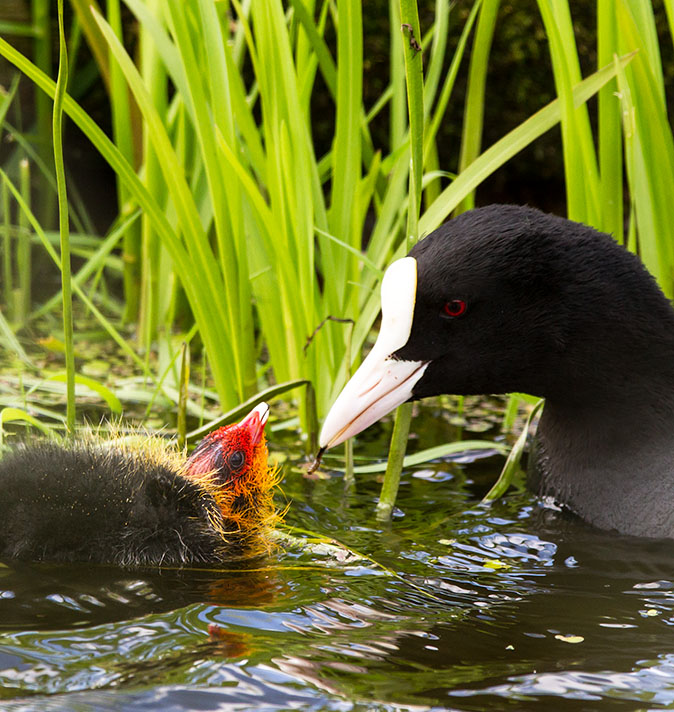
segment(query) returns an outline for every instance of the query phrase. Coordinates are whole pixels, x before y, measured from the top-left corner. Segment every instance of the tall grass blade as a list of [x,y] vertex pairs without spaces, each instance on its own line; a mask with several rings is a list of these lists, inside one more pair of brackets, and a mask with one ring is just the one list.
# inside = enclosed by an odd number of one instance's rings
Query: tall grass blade
[[[344,241],[360,247],[360,236],[352,230],[354,215],[354,195],[353,186],[359,184],[361,172],[360,114],[362,98],[362,70],[363,62],[361,0],[338,0],[339,27],[337,54],[338,59],[335,139],[332,152],[332,192],[330,209],[328,215],[331,234]],[[330,277],[338,284],[345,284],[357,277],[357,262],[351,255],[341,259],[333,259],[334,274]],[[342,293],[341,312],[345,311],[347,306],[344,300],[346,293]],[[330,252],[335,253],[331,245]]]
[[[49,77],[52,72],[52,54],[53,50],[51,24],[51,0],[31,0],[32,24],[35,32],[34,53],[35,64]],[[51,165],[52,149],[51,144],[53,124],[53,114],[50,100],[39,91],[35,91],[35,120],[37,152],[43,165]],[[42,198],[40,205],[40,215],[42,224],[53,224],[55,203],[54,194],[46,190],[41,190]]]
[[9,319],[16,320],[16,316],[15,311],[12,307],[13,303],[13,282],[14,278],[13,269],[12,233],[11,226],[9,192],[7,186],[3,183],[0,193],[0,198],[2,203],[3,225],[3,286],[4,302],[9,312],[7,316]]
[[100,6],[96,0],[70,0],[70,4],[76,14],[90,50],[95,59],[100,76],[109,92],[111,83],[110,76],[107,45],[94,19],[91,8],[95,8],[100,13]]
[[[619,243],[623,243],[624,222],[623,211],[623,163],[621,117],[621,108],[616,80],[612,79],[598,93],[598,139],[602,221],[597,227],[614,236]],[[617,21],[614,0],[597,0],[597,62],[599,67],[611,64],[618,47],[617,34]]]
[[[461,148],[459,162],[459,174],[480,155],[484,113],[486,82],[489,56],[499,8],[501,0],[483,0],[480,8],[473,48],[470,58],[469,75],[464,109]],[[475,203],[474,192],[470,192],[457,207],[457,213],[472,209]]]
[[72,296],[69,230],[69,215],[63,155],[62,123],[63,111],[63,102],[68,79],[68,61],[63,18],[63,0],[58,0],[59,56],[59,67],[54,99],[53,118],[53,139],[55,171],[58,191],[59,225],[61,260],[61,278],[63,298],[63,325],[65,345],[65,360],[67,379],[67,408],[66,425],[69,436],[74,438],[76,414],[75,391],[75,367],[73,337]]
[[[31,309],[31,281],[32,271],[31,248],[31,235],[29,225],[24,213],[20,213],[18,221],[17,254],[18,288],[17,309],[18,321],[21,326],[27,322]],[[21,193],[27,205],[31,206],[31,174],[28,160],[24,158],[19,163],[19,185]]]
[[187,408],[190,373],[190,353],[188,344],[184,341],[181,347],[181,360],[179,384],[179,395],[177,415],[177,436],[178,446],[181,450],[186,445],[187,423]]
[[[410,170],[409,189],[410,201],[408,207],[406,233],[406,245],[409,250],[417,242],[419,214],[421,201],[424,135],[424,97],[422,51],[419,43],[420,29],[417,4],[416,0],[400,0],[401,30],[403,37],[410,137]],[[383,520],[390,519],[397,494],[407,445],[412,413],[412,403],[406,403],[399,407],[396,413],[387,467],[376,511],[377,518]]]
[[509,487],[519,467],[526,443],[530,427],[533,420],[545,403],[541,398],[533,407],[527,419],[527,421],[521,433],[509,454],[505,464],[497,481],[485,496],[482,502],[487,502],[495,500],[503,496]]
[[674,203],[674,140],[662,91],[662,70],[659,57],[652,49],[652,13],[649,20],[643,7],[635,12],[633,4],[622,0],[615,6],[621,47],[651,49],[647,51],[639,51],[633,62],[618,73],[618,84],[624,118],[625,162],[636,222],[638,251],[645,265],[656,277],[665,294],[671,298],[674,294],[674,243],[665,237],[671,235],[671,207]]
[[[485,151],[447,187],[421,217],[419,226],[420,234],[427,234],[438,227],[454,209],[465,195],[471,191],[496,170],[521,150],[558,123],[561,117],[561,107],[560,100],[556,99],[503,137]],[[618,59],[616,64],[608,65],[582,81],[573,88],[573,104],[579,105],[585,102],[612,78],[616,75],[618,68],[626,66],[636,56],[632,53]]]
[[588,111],[585,104],[576,104],[573,95],[573,87],[580,83],[581,73],[569,7],[567,0],[539,0],[538,4],[548,37],[557,92],[561,103],[561,124],[567,198],[567,213],[570,218],[592,225],[601,226],[600,189],[596,155]]

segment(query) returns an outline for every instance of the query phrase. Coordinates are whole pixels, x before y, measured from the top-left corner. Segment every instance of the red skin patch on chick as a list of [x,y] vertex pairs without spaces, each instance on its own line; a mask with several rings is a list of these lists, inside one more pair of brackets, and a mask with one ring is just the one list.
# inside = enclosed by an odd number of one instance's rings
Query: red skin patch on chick
[[222,514],[226,529],[225,535],[232,534],[250,536],[259,534],[273,526],[277,518],[273,503],[274,490],[279,481],[278,472],[268,466],[268,454],[264,432],[266,413],[255,409],[240,423],[222,427],[205,437],[186,461],[184,475],[199,482],[214,498]]

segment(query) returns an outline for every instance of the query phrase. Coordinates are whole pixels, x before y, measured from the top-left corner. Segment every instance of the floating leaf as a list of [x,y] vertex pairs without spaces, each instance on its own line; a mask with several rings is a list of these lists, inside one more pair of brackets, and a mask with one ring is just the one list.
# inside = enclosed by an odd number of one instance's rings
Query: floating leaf
[[483,567],[495,570],[506,570],[511,568],[510,564],[497,560],[489,559],[491,560],[487,560],[483,563]]

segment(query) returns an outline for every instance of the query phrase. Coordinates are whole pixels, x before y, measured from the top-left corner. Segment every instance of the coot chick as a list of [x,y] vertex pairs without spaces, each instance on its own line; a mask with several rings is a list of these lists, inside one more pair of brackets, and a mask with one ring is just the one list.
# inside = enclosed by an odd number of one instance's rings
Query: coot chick
[[0,460],[0,558],[36,561],[108,563],[123,566],[161,565],[170,566],[214,564],[230,559],[259,554],[268,548],[264,537],[274,523],[273,491],[278,477],[268,466],[264,429],[269,410],[264,402],[251,411],[240,423],[223,427],[209,434],[186,460],[153,438],[140,448],[94,441],[65,445],[46,442],[19,447]]
[[642,263],[610,237],[589,227],[525,207],[495,205],[467,212],[440,227],[387,269],[382,285],[382,326],[375,346],[334,403],[324,423],[320,443],[323,448],[332,447],[362,430],[404,401],[441,394],[475,394],[525,392],[547,399],[537,430],[529,478],[533,491],[550,498],[597,527],[642,536],[674,538],[674,310]]

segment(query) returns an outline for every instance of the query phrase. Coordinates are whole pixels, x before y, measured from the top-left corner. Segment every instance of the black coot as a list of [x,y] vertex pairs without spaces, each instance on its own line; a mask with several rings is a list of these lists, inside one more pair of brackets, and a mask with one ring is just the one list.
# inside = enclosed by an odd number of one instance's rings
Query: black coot
[[546,398],[546,404],[537,432],[530,486],[542,496],[548,496],[598,527],[643,536],[674,537],[674,310],[639,259],[615,243],[613,239],[586,226],[524,207],[496,205],[469,211],[436,230],[387,270],[382,287],[382,326],[375,347],[335,402],[324,424],[320,446],[329,448],[356,434],[403,401],[441,394],[482,394],[521,391]]

